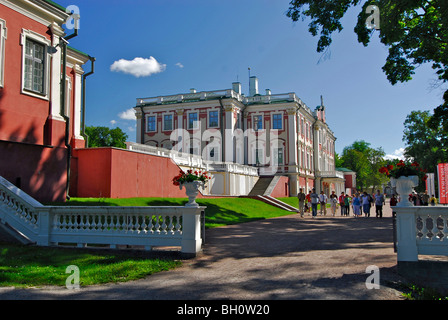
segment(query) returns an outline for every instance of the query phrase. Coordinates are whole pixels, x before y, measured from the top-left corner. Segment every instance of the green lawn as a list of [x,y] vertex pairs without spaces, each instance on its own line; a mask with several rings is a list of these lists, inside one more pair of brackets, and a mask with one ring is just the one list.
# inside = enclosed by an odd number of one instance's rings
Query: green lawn
[[78,266],[80,273],[80,286],[134,280],[160,271],[169,270],[181,265],[181,262],[173,259],[147,259],[126,253],[96,253],[90,250],[25,246],[0,243],[0,286],[8,286],[23,287],[53,285],[65,286],[66,280],[72,273],[66,273],[66,268],[71,265]]
[[[247,198],[204,198],[195,200],[200,206],[206,206],[206,221],[205,219],[206,228],[209,228],[258,220],[282,216],[291,214],[291,212],[285,211],[262,202],[258,200]],[[59,205],[76,206],[168,206],[182,206],[187,203],[187,198],[136,198],[116,199],[94,198],[73,198],[69,201]],[[292,201],[296,198],[283,198],[286,199],[293,199],[287,201]]]
[[[80,286],[97,284],[119,282],[139,279],[154,273],[175,268],[183,263],[174,259],[159,259],[139,257],[127,252],[115,252],[84,250],[80,249],[52,248],[14,245],[0,242],[0,286],[8,286],[23,287],[52,285],[65,286],[65,281],[70,274],[66,274],[66,268],[71,265],[76,265],[80,271]],[[211,199],[207,198],[196,200],[202,206],[206,206],[206,227],[210,228],[287,215],[292,213],[274,207],[257,200],[246,198],[219,198]],[[72,198],[68,203],[50,205],[84,206],[182,206],[187,202],[186,198],[142,198],[114,199]],[[291,202],[296,198],[290,198]]]

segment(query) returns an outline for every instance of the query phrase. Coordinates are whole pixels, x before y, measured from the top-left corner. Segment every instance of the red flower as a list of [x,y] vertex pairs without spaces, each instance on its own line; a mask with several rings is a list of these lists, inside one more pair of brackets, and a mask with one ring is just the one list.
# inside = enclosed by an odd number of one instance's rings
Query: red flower
[[402,167],[406,165],[405,164],[403,160],[400,160],[397,164],[398,167]]
[[392,165],[388,165],[387,168],[389,170],[393,170],[394,166]]

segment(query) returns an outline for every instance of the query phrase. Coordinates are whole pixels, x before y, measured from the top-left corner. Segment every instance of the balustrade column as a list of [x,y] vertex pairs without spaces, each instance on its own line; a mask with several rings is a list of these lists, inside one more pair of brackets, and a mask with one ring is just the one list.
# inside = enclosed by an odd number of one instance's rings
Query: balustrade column
[[416,239],[417,235],[416,233],[415,208],[411,207],[395,207],[394,209],[397,213],[397,261],[418,261],[418,251]]
[[191,255],[195,256],[199,252],[201,251],[202,242],[201,235],[201,223],[200,219],[201,215],[201,211],[205,210],[205,207],[200,207],[196,208],[182,208],[183,213],[182,216],[182,245],[181,253],[187,255]]

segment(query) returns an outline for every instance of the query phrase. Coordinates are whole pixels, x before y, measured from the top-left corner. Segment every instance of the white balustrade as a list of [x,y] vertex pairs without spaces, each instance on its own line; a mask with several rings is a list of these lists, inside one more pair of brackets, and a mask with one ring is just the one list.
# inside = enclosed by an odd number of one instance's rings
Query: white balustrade
[[30,240],[42,246],[57,245],[63,243],[72,243],[81,247],[87,244],[108,245],[113,248],[122,245],[144,246],[148,251],[154,246],[180,246],[182,253],[196,255],[201,249],[202,242],[200,216],[206,207],[184,207],[180,206],[164,207],[100,207],[44,206],[27,195],[6,180],[0,177],[0,223],[6,223],[21,233]]
[[397,261],[418,261],[418,255],[444,255],[448,256],[448,207],[440,206],[420,206],[416,207],[395,207],[394,210],[397,214]]

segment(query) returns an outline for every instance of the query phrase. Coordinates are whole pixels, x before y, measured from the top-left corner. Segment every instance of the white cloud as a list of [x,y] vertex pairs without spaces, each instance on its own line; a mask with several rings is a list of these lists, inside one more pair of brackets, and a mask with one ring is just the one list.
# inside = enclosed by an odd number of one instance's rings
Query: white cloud
[[123,120],[136,120],[135,112],[133,108],[131,108],[118,114],[119,118]]
[[115,120],[111,120],[110,123],[112,125],[114,125],[118,122]]
[[404,154],[405,149],[403,148],[399,148],[394,151],[393,154],[387,154],[384,158],[387,160],[392,160],[396,159],[403,160],[405,159]]
[[114,72],[121,72],[132,75],[136,77],[145,77],[154,74],[162,72],[166,69],[166,65],[158,62],[152,55],[149,59],[145,58],[137,57],[133,60],[129,60],[121,59],[115,62],[111,65],[110,70]]
[[184,65],[181,63],[179,62],[175,64],[176,66],[180,68],[184,68]]

